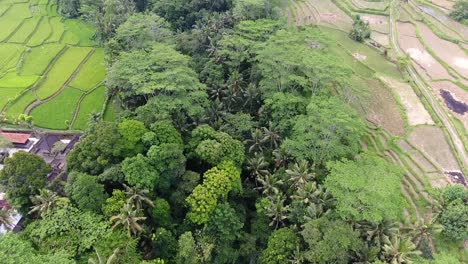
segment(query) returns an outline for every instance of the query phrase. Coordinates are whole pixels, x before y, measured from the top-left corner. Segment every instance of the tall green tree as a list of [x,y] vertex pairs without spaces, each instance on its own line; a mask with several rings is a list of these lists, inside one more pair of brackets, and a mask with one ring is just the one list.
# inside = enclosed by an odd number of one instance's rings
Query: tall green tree
[[40,190],[46,187],[47,183],[47,176],[51,171],[51,167],[40,157],[34,154],[21,151],[14,154],[12,157],[5,159],[4,167],[0,172],[0,183],[3,187],[9,201],[14,207],[18,207],[22,213],[26,213],[32,204],[29,197],[39,194]]
[[[166,44],[154,43],[151,49],[147,51],[143,50],[135,50],[127,52],[123,52],[111,68],[108,77],[108,86],[110,93],[118,94],[125,104],[132,109],[147,104],[148,109],[144,108],[139,111],[141,115],[146,114],[150,116],[144,120],[152,119],[159,119],[169,118],[176,112],[181,112],[185,113],[189,116],[196,116],[201,114],[207,102],[207,96],[203,86],[199,81],[196,74],[189,66],[190,58],[177,52],[172,46]],[[151,113],[145,112],[147,109]]]
[[65,187],[65,191],[68,196],[76,204],[78,208],[82,210],[91,212],[100,213],[102,206],[107,198],[107,194],[106,194],[104,189],[104,185],[97,182],[97,177],[89,175],[82,173],[73,172],[68,175],[67,183]]
[[355,161],[345,160],[334,162],[330,162],[327,166],[331,173],[326,177],[324,185],[335,199],[337,212],[343,219],[348,219],[356,221],[363,220],[378,222],[384,219],[389,219],[398,220],[401,215],[401,210],[404,204],[400,187],[403,174],[401,169],[387,162],[373,153],[364,153]]
[[347,158],[351,159],[360,151],[360,139],[364,132],[364,124],[353,109],[334,97],[325,98],[323,97],[314,97],[311,101],[307,108],[307,115],[298,116],[295,120],[295,124],[290,139],[285,141],[283,147],[289,150],[294,157],[307,160],[319,166],[324,164],[329,161],[337,160],[341,158]]

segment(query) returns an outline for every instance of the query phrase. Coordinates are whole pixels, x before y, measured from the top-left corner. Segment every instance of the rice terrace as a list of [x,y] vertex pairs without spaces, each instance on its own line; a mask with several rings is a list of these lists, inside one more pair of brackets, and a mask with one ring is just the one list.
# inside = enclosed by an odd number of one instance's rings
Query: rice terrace
[[65,19],[59,16],[53,0],[0,0],[0,111],[3,121],[14,123],[19,116],[24,114],[33,118],[35,126],[46,129],[61,130],[69,129],[74,130],[81,130],[85,128],[90,114],[103,111],[106,95],[105,87],[103,83],[106,73],[104,61],[104,49],[98,48],[93,39],[94,31],[93,27],[78,20]]
[[[468,171],[468,109],[468,27],[452,19],[449,15],[456,1],[446,0],[394,0],[388,1],[350,0],[292,0],[289,8],[285,11],[289,23],[304,26],[314,25],[336,41],[335,49],[343,54],[345,62],[353,66],[356,80],[369,88],[368,103],[358,102],[369,123],[366,147],[373,149],[388,160],[402,166],[405,170],[406,176],[403,181],[402,190],[408,202],[406,214],[415,218],[423,218],[431,213],[429,207],[434,206],[433,189],[452,183],[466,184],[463,177]],[[371,28],[370,38],[361,45],[353,41],[347,36],[353,25],[353,19],[358,14]]]

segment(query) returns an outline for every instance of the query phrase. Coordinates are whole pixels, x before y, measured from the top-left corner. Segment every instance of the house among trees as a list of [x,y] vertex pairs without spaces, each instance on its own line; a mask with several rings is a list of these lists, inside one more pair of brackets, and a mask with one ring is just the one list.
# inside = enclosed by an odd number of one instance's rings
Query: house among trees
[[29,139],[33,138],[31,133],[19,132],[0,132],[0,137],[2,137],[6,139],[11,142],[14,148],[23,149],[27,149],[31,147],[33,145],[34,141]]

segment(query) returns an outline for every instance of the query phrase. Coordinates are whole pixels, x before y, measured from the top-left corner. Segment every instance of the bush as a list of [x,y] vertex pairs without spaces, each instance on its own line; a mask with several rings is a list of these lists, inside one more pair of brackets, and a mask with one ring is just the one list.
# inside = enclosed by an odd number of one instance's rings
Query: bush
[[354,20],[353,27],[350,33],[350,36],[353,40],[361,42],[365,40],[366,38],[370,38],[371,32],[371,30],[369,24],[361,19],[359,15],[357,16],[356,16]]

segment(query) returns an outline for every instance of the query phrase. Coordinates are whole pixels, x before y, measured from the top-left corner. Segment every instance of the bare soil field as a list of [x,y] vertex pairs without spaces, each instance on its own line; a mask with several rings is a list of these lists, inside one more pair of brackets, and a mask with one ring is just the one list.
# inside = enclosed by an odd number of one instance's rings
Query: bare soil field
[[445,171],[459,171],[460,169],[455,157],[452,152],[451,148],[446,140],[442,130],[438,127],[434,126],[419,126],[414,128],[408,139],[414,145],[428,156],[432,158],[434,162]]
[[444,40],[440,38],[432,32],[430,28],[424,24],[419,21],[417,24],[420,30],[421,36],[424,40],[438,56],[452,67],[459,73],[465,76],[468,76],[468,57],[466,54],[459,46],[452,42]]
[[405,83],[392,79],[388,77],[382,77],[380,78],[400,96],[400,100],[404,107],[407,115],[409,124],[413,126],[418,125],[427,124],[431,125],[435,123],[434,122],[416,94],[414,93],[413,89],[409,84]]
[[381,33],[376,31],[372,31],[371,34],[371,39],[373,40],[382,46],[387,47],[391,44],[390,43],[388,35],[386,34]]
[[376,31],[387,34],[389,33],[389,30],[388,17],[384,16],[367,14],[360,14],[362,20],[368,23],[373,31]]
[[448,11],[452,10],[455,3],[454,1],[446,0],[432,0],[431,2],[435,5],[436,5]]
[[400,48],[413,59],[413,61],[423,68],[432,79],[452,79],[451,75],[447,71],[436,59],[432,57],[429,53],[424,47],[417,37],[416,32],[415,26],[409,23],[401,23],[401,22],[397,24],[398,30],[398,41]]
[[[318,14],[319,18],[319,23],[333,27],[347,32],[351,30],[353,22],[352,18],[350,17],[333,3],[329,0],[325,1],[321,0],[305,0],[302,2],[298,2],[299,5],[308,5],[314,7]],[[306,17],[311,14],[306,13]]]
[[368,111],[367,115],[367,119],[376,125],[384,128],[394,136],[402,136],[406,133],[405,126],[405,121],[402,116],[396,101],[392,93],[377,80],[366,80],[367,86],[373,88],[368,90],[370,90],[370,102]]
[[[452,96],[456,101],[461,102],[468,104],[468,91],[464,90],[451,82],[447,81],[440,81],[438,82],[432,82],[431,85],[433,88],[435,93],[439,95],[441,99],[445,101],[446,100],[442,97],[440,92],[443,90],[450,92]],[[464,125],[466,130],[468,130],[468,113],[460,114],[455,112],[451,110],[451,111]]]

